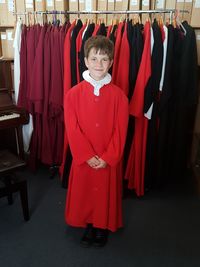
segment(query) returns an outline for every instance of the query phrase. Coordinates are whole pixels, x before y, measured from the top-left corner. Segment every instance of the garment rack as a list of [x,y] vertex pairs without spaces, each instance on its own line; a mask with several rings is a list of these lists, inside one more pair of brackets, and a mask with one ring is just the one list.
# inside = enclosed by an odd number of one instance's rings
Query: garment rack
[[98,10],[93,11],[89,11],[85,10],[81,11],[59,11],[55,10],[51,11],[39,11],[21,12],[13,12],[13,15],[19,16],[26,15],[35,15],[39,14],[43,16],[44,15],[46,15],[51,14],[55,16],[60,14],[67,15],[72,14],[76,15],[75,14],[79,16],[81,14],[119,14],[126,14],[128,18],[129,13],[130,14],[155,14],[162,13],[160,14],[169,13],[170,15],[170,23],[172,22],[172,18],[173,14],[178,14],[179,12],[184,13],[189,13],[189,11],[187,10],[168,9],[160,9],[158,10],[130,10],[112,11],[96,11]]
[[51,11],[38,11],[20,12],[13,12],[13,15],[19,15],[38,14],[134,14],[151,13],[149,14],[158,13],[174,13],[178,12],[189,13],[189,11],[187,10],[168,9],[167,9],[161,9],[157,10],[135,10],[109,11],[96,11],[98,10],[92,11],[85,11],[87,10],[81,11],[59,11],[55,10]]

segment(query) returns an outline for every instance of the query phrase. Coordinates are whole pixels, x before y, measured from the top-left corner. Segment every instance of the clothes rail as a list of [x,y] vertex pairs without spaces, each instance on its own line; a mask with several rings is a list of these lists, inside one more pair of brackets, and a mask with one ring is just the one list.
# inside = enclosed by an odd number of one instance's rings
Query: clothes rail
[[[59,11],[55,10],[53,11],[39,11],[21,12],[13,12],[13,15],[21,15],[38,14],[140,14],[147,13],[145,14],[151,13],[149,14],[158,13],[176,13],[177,11],[176,9],[162,9],[160,10],[135,10],[117,11]],[[189,13],[189,11],[187,10],[178,10],[179,13],[180,12]]]

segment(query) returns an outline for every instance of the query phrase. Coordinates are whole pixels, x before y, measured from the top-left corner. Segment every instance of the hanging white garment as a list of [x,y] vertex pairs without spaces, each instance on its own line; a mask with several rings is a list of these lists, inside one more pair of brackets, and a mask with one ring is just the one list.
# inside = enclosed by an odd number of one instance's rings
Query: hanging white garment
[[166,61],[167,52],[168,36],[168,28],[164,25],[163,24],[163,28],[165,35],[165,39],[163,43],[163,58],[162,73],[160,82],[159,89],[161,91],[162,91],[164,80],[165,73]]
[[16,27],[15,35],[13,44],[14,50],[14,83],[15,99],[15,103],[17,103],[19,90],[20,76],[20,56],[21,38],[22,28],[22,24],[21,20],[18,20]]
[[[15,103],[17,103],[18,99],[19,90],[20,78],[20,54],[21,42],[22,24],[21,20],[18,20],[16,27],[15,35],[14,40],[13,46],[14,48],[14,83],[15,99]],[[29,147],[32,134],[33,130],[33,126],[32,115],[29,114],[29,122],[26,126],[25,124],[22,129],[24,146],[24,151],[27,152],[29,151]]]
[[[150,120],[152,116],[153,108],[154,103],[152,103],[148,111],[145,113],[144,114],[145,117]],[[152,54],[154,45],[154,41],[153,30],[151,26],[151,56]]]

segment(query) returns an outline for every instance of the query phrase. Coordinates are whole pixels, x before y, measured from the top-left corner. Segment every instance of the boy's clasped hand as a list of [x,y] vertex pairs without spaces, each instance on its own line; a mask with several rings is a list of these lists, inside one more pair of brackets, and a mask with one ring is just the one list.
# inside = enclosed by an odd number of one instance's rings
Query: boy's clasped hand
[[104,160],[100,158],[96,155],[95,156],[91,158],[88,160],[87,159],[87,163],[91,168],[95,169],[98,169],[105,168],[107,164]]

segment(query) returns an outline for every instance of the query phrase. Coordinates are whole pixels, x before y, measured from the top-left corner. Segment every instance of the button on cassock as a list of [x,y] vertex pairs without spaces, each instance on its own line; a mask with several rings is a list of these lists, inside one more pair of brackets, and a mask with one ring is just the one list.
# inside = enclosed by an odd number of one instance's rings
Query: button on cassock
[[99,123],[95,123],[95,126],[98,127],[100,126]]
[[97,102],[99,101],[99,98],[97,97],[95,97],[94,101]]

